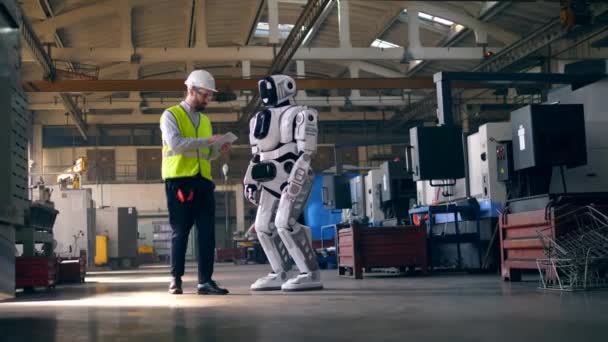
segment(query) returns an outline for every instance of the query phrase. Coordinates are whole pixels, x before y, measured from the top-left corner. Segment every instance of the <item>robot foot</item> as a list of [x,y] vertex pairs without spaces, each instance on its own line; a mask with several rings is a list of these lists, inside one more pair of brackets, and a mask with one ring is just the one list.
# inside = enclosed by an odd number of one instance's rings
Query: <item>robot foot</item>
[[320,281],[320,273],[318,270],[307,273],[300,274],[294,278],[290,279],[282,285],[281,289],[284,291],[306,291],[319,290],[323,289],[323,285]]
[[287,280],[287,276],[286,272],[275,273],[273,272],[265,276],[260,278],[255,282],[251,285],[250,290],[255,291],[264,291],[281,290],[282,286],[285,282]]

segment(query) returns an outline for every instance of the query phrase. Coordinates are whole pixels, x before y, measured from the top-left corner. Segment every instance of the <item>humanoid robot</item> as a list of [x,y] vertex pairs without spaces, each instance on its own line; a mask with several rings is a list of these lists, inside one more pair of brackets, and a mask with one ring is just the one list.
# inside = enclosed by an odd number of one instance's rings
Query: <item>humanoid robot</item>
[[[296,83],[291,77],[284,75],[275,75],[259,80],[258,85],[261,99],[266,109],[259,112],[250,120],[250,141],[253,157],[248,167],[244,180],[244,196],[258,208],[255,223],[257,236],[272,268],[272,272],[253,283],[250,289],[256,291],[274,290],[293,291],[322,289],[319,268],[311,242],[310,228],[297,222],[303,210],[311,190],[314,178],[311,162],[317,148],[317,110],[294,104],[294,97],[296,93]],[[287,273],[292,267],[292,258],[301,273],[290,280]]]

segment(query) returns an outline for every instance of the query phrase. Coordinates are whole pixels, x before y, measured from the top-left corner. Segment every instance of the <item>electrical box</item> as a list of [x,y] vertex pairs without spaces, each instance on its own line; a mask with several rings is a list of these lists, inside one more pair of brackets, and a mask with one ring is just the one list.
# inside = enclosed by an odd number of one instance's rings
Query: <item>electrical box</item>
[[365,188],[366,204],[367,208],[366,210],[366,214],[370,222],[375,223],[381,222],[384,218],[384,216],[381,205],[383,174],[382,170],[376,170],[370,170],[368,174],[365,177]]
[[365,185],[365,181],[364,176],[360,175],[350,179],[350,183],[351,205],[352,203],[351,212],[351,216],[361,218],[366,216],[366,204]]
[[352,205],[351,201],[350,186],[350,182],[348,177],[340,175],[323,175],[322,197],[323,205],[326,209],[332,210],[337,209],[350,209]]
[[405,162],[401,160],[396,160],[394,161],[387,161],[382,163],[380,167],[383,173],[381,198],[383,202],[400,199],[404,197],[411,197],[414,190],[414,185],[411,174],[408,173],[407,166]]
[[512,147],[512,143],[509,142],[496,145],[497,175],[497,179],[502,182],[511,181],[513,174],[513,168]]
[[513,147],[513,155],[514,171],[535,167],[545,167],[562,166],[575,167],[587,164],[587,158],[584,113],[584,107],[580,104],[558,104],[544,105],[538,104],[524,107],[512,112],[511,116]]
[[[503,203],[506,199],[506,185],[498,180],[498,161],[496,152],[497,146],[500,142],[511,140],[511,126],[510,122],[495,122],[485,124],[479,127],[477,132],[467,137],[467,146],[469,173],[469,185],[470,195],[478,199],[488,199],[496,203]],[[458,195],[455,197],[462,197]]]
[[433,180],[456,179],[464,177],[464,159],[462,133],[461,128],[457,126],[445,126],[429,127],[419,126],[410,129],[411,161],[410,167],[415,181],[424,180]]

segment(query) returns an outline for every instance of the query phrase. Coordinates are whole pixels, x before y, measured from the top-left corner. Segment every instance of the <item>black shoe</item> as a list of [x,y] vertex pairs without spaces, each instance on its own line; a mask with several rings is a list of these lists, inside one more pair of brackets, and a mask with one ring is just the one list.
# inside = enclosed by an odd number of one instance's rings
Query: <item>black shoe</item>
[[221,288],[212,280],[202,284],[198,284],[197,291],[198,295],[225,295],[229,293],[230,292],[226,289]]
[[173,278],[170,283],[169,288],[169,293],[172,294],[176,295],[183,294],[182,286],[182,282],[181,278]]

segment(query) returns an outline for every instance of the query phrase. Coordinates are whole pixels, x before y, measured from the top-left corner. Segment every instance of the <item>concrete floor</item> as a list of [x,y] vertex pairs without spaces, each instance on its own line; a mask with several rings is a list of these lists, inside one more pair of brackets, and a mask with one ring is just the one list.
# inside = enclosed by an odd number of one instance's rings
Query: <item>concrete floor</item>
[[231,295],[223,297],[195,295],[195,265],[188,266],[184,296],[167,295],[167,268],[163,266],[148,266],[135,271],[111,272],[95,272],[88,276],[86,285],[60,286],[48,293],[21,295],[16,299],[0,303],[0,341],[241,341],[320,341],[448,341],[606,341],[608,337],[608,292],[567,293],[545,292],[536,289],[537,282],[503,283],[497,276],[461,275],[442,275],[427,277],[376,276],[357,281],[338,277],[335,270],[323,271],[326,291],[289,294],[279,292],[251,293],[248,289],[250,282],[267,271],[267,265],[234,266],[229,263],[216,266],[216,280],[231,291]]

